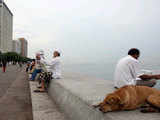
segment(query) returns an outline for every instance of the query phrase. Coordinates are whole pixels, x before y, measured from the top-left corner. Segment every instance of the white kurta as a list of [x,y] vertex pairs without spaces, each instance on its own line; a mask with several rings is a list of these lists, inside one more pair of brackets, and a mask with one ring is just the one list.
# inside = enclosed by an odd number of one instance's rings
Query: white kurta
[[62,78],[61,77],[61,62],[60,57],[54,57],[56,58],[52,59],[52,61],[48,63],[47,62],[45,63],[49,66],[48,70],[49,68],[49,71],[53,73],[52,77],[56,79]]
[[119,88],[125,85],[136,85],[136,80],[140,80],[141,79],[137,77],[140,75],[140,65],[138,60],[129,55],[121,59],[118,63],[116,67],[115,73],[115,77],[114,86]]

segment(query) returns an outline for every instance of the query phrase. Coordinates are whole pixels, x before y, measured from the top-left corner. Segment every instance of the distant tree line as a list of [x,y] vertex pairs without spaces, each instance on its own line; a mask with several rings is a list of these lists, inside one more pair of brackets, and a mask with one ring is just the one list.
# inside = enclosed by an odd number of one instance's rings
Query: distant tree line
[[31,59],[26,57],[20,56],[22,55],[15,53],[17,52],[13,52],[1,53],[0,51],[0,62],[4,61],[9,62],[18,63],[16,62],[20,63],[19,62],[25,63],[29,61],[31,61]]

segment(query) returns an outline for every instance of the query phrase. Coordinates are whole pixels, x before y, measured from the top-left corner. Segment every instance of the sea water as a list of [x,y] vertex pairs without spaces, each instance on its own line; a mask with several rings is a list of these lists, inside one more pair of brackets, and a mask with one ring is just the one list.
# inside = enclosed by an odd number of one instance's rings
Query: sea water
[[[76,73],[80,73],[82,75],[86,75],[94,77],[101,79],[103,79],[113,81],[114,79],[114,73],[118,59],[117,61],[113,60],[115,61],[110,61],[102,63],[98,62],[99,63],[88,63],[84,64],[86,63],[80,64],[70,64],[66,65],[68,64],[63,65],[65,71]],[[152,71],[156,70],[160,70],[160,64],[159,60],[154,60],[150,61],[152,60],[146,62],[141,60],[140,62],[141,64],[141,68],[143,72],[149,72],[147,73],[152,74]],[[156,87],[160,88],[160,82],[159,80]]]

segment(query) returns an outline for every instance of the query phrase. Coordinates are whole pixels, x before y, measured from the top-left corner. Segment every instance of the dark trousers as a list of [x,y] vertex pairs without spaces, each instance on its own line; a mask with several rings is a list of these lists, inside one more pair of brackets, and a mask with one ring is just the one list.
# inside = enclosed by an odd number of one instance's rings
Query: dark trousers
[[32,74],[31,80],[35,80],[35,77],[36,79],[37,74],[42,72],[42,69],[35,69]]
[[7,71],[6,70],[6,66],[1,67],[3,68],[3,72]]
[[156,84],[156,80],[137,80],[136,85],[143,86],[154,87]]

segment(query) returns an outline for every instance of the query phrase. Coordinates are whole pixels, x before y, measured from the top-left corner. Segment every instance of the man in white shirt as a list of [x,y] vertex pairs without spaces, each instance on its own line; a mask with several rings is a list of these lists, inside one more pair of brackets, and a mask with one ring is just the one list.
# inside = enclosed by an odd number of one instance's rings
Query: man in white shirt
[[60,79],[61,77],[61,66],[60,53],[58,50],[54,51],[53,56],[53,58],[51,62],[46,65],[49,65],[49,69],[51,73],[52,71],[52,77],[55,79]]
[[114,86],[115,88],[119,88],[124,86],[127,85],[139,85],[152,87],[156,84],[156,80],[152,80],[155,79],[160,79],[160,74],[156,75],[152,75],[140,74],[140,64],[138,60],[138,59],[140,55],[140,51],[138,49],[134,48],[133,48],[129,50],[128,54],[129,55],[121,59],[118,63],[116,67],[115,73],[115,77]]

